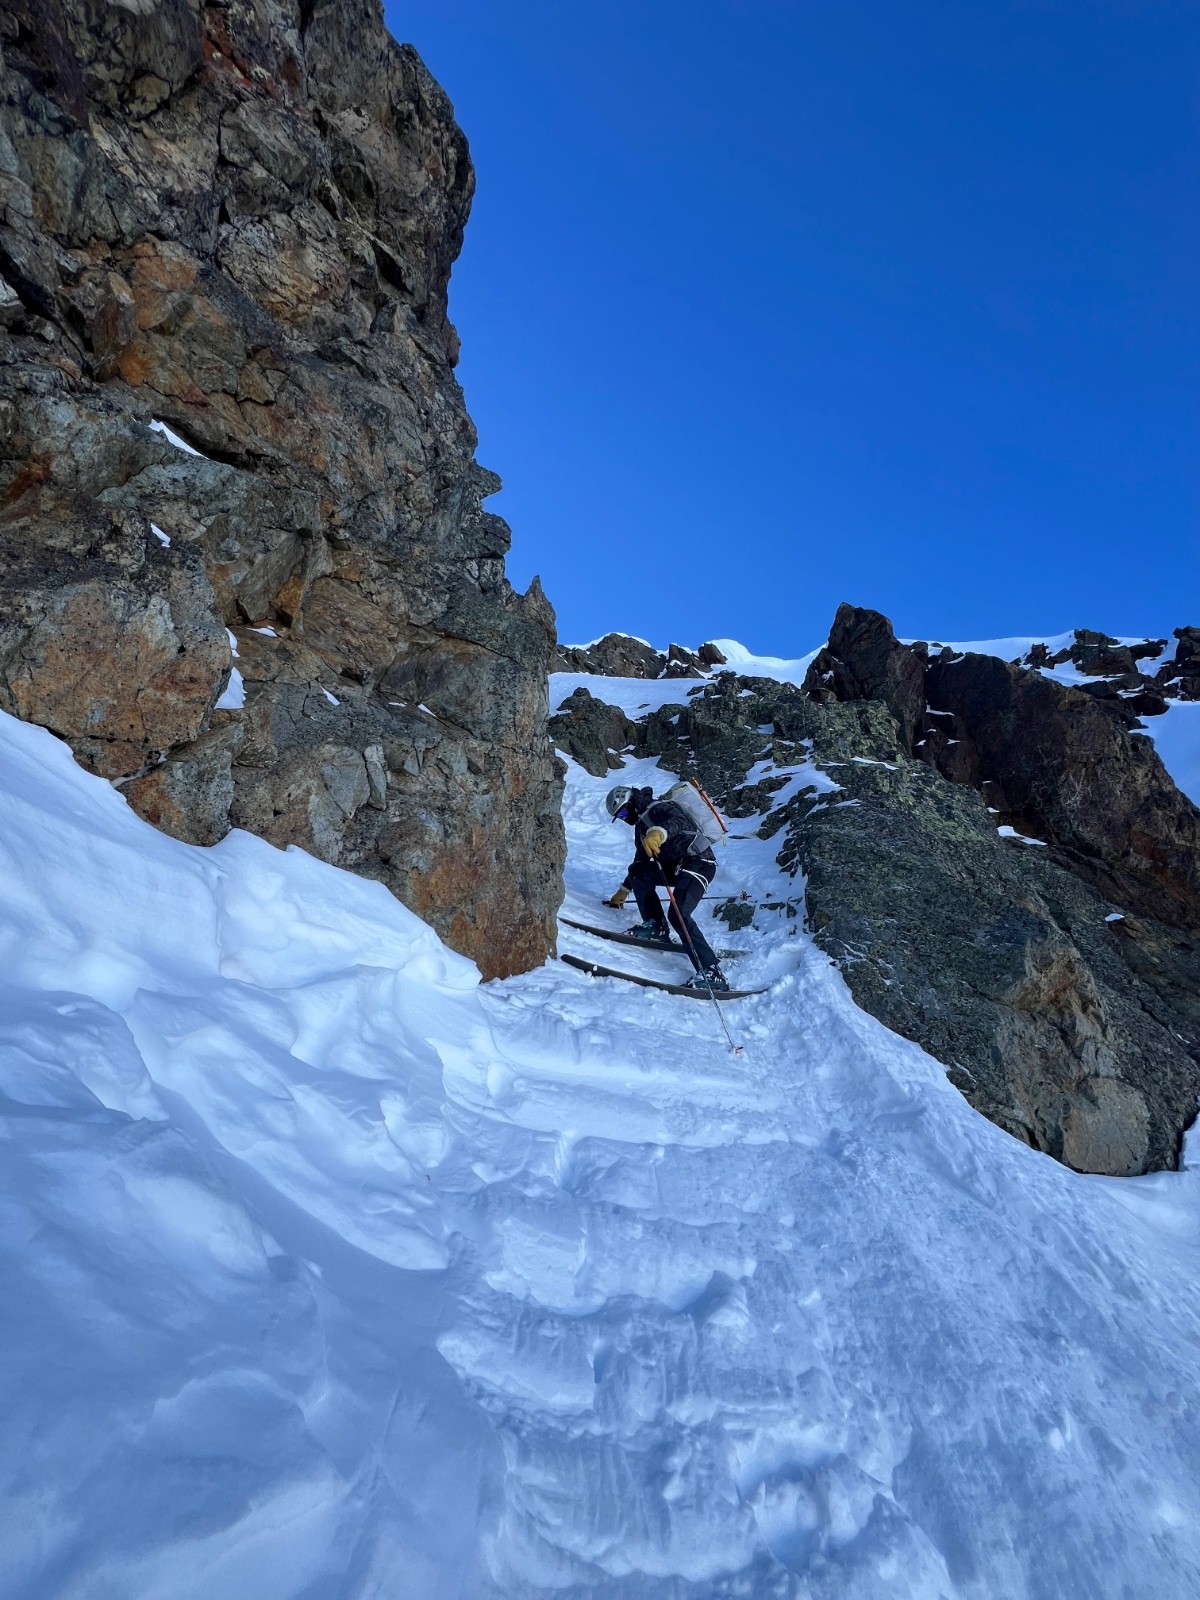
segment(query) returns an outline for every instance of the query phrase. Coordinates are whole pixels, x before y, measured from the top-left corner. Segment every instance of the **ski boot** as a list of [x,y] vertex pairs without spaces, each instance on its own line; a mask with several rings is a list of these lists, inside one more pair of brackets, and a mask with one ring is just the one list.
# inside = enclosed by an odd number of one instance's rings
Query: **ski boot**
[[628,937],[649,942],[670,942],[670,932],[665,922],[648,919],[627,930]]
[[690,989],[703,990],[711,993],[727,992],[730,986],[719,966],[715,965],[707,969],[695,973],[687,982],[685,986]]

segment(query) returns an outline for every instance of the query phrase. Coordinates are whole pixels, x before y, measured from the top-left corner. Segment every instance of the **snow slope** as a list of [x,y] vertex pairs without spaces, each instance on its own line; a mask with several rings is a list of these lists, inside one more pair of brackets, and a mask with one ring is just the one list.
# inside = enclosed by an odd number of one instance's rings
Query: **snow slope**
[[[932,1060],[854,1008],[837,973],[784,913],[735,966],[739,979],[772,982],[770,994],[727,1009],[745,1056],[729,1055],[709,1007],[548,966],[489,986],[380,887],[238,833],[204,851],[151,831],[47,733],[0,717],[0,1095],[4,1360],[0,1365],[3,1600],[486,1600],[490,1597],[794,1597],[803,1600],[1147,1600],[1200,1588],[1200,1289],[1193,1266],[1200,1197],[1196,1171],[1125,1181],[1081,1177],[1024,1148],[971,1111]],[[623,873],[629,839],[599,808],[606,783],[572,769],[567,793],[569,910],[590,917]],[[771,845],[744,838],[724,852],[723,888],[771,883]],[[678,971],[680,957],[620,950],[645,971]],[[634,708],[660,686],[626,682],[613,688]],[[612,959],[617,947],[572,934],[568,946]],[[628,780],[666,781],[645,763]]]
[[1166,714],[1144,719],[1144,730],[1153,738],[1158,755],[1179,789],[1200,807],[1200,702],[1175,701],[1168,704]]

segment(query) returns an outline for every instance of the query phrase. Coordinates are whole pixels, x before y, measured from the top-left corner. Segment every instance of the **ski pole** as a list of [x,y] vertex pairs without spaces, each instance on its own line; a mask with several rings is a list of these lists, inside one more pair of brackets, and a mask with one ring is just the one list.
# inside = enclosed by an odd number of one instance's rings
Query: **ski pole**
[[[703,971],[684,917],[680,911],[662,865],[654,856],[655,863],[663,880],[671,906],[675,913],[680,927],[698,971]],[[734,1042],[714,990],[709,987],[709,997],[715,1008],[730,1049],[735,1056],[741,1056],[744,1048]]]

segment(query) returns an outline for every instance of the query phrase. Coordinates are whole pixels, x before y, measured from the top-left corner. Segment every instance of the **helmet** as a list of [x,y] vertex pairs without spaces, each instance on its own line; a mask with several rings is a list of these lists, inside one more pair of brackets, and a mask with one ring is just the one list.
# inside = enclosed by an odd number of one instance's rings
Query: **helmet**
[[628,785],[618,785],[611,789],[606,796],[605,804],[610,820],[615,821],[621,815],[633,797],[635,791]]

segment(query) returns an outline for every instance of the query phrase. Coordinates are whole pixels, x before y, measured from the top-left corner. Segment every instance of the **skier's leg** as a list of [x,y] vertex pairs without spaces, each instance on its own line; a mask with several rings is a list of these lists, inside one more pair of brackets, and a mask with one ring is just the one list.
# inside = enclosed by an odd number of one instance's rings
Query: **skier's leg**
[[709,882],[699,874],[685,869],[680,871],[673,889],[674,906],[668,912],[669,921],[679,936],[697,971],[705,971],[718,965],[718,958],[699,929],[692,914],[702,899]]
[[656,887],[657,870],[644,868],[639,864],[630,873],[636,903],[644,924],[651,923],[662,930],[664,938],[667,933],[662,906]]

